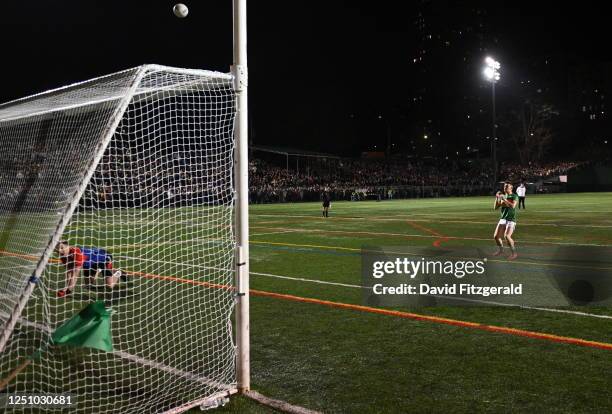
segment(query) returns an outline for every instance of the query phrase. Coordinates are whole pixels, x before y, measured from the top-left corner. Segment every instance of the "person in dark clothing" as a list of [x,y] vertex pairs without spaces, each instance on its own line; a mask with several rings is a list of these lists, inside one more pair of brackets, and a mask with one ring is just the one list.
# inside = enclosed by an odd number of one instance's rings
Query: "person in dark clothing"
[[323,202],[322,207],[322,211],[323,217],[329,217],[329,210],[331,203],[331,199],[329,193],[325,191],[322,196],[322,200]]

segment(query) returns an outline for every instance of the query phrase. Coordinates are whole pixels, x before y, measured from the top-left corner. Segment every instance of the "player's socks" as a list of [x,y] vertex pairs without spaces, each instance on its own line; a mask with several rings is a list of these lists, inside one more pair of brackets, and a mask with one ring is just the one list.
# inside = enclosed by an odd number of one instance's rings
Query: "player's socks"
[[499,256],[503,254],[503,249],[499,248],[501,249],[497,249],[499,250],[491,255],[493,256]]

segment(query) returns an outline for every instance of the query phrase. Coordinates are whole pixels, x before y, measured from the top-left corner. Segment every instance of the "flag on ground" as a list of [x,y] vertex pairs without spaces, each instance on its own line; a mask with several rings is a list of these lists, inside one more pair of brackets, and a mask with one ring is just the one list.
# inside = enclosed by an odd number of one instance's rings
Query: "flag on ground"
[[[109,352],[113,351],[112,338],[110,328],[110,317],[111,313],[106,309],[103,301],[97,301],[89,304],[78,313],[66,321],[56,328],[51,337],[52,340],[50,345],[67,345],[76,347],[96,349],[102,351]],[[4,379],[0,381],[0,390],[4,389],[9,382],[13,379],[33,361],[39,359],[43,350],[40,349],[32,354],[15,369]]]

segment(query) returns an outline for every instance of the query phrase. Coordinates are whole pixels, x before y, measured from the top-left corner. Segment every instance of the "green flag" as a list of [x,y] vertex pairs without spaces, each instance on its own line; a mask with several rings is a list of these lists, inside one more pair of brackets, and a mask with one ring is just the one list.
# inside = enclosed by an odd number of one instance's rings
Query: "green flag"
[[97,301],[89,304],[76,315],[71,318],[58,327],[54,332],[52,336],[53,343],[59,345],[69,345],[96,349],[108,352],[113,351],[112,339],[110,331],[110,313],[105,307],[103,301]]
[[[68,345],[79,347],[91,348],[109,352],[113,351],[112,340],[110,329],[110,313],[105,307],[103,301],[97,301],[89,304],[76,315],[66,321],[57,328],[52,335],[52,343],[48,345]],[[34,360],[39,360],[44,349],[39,349],[27,358],[5,378],[0,381],[0,390],[3,390],[9,383],[13,379],[22,371]]]

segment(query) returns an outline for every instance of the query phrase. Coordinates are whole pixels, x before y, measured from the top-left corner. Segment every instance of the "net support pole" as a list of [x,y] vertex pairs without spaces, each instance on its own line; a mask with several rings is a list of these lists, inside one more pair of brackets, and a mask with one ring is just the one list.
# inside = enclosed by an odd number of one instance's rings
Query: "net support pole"
[[13,330],[49,260],[55,247],[59,241],[77,206],[94,172],[114,134],[114,132],[130,102],[139,83],[146,71],[146,67],[143,66],[135,73],[133,82],[129,90],[122,99],[106,127],[103,139],[96,149],[91,163],[83,177],[70,203],[65,210],[55,230],[50,236],[49,241],[44,251],[37,264],[35,269],[4,327],[4,330],[0,334],[0,353],[4,351]]
[[235,138],[236,142],[235,165],[235,174],[237,194],[236,213],[236,237],[237,241],[236,260],[236,279],[237,297],[236,320],[237,364],[237,380],[239,392],[245,392],[250,389],[249,288],[249,234],[248,211],[248,121],[247,88],[248,79],[247,68],[247,36],[246,21],[247,17],[246,0],[233,0],[233,61],[232,72],[234,76],[236,100]]

